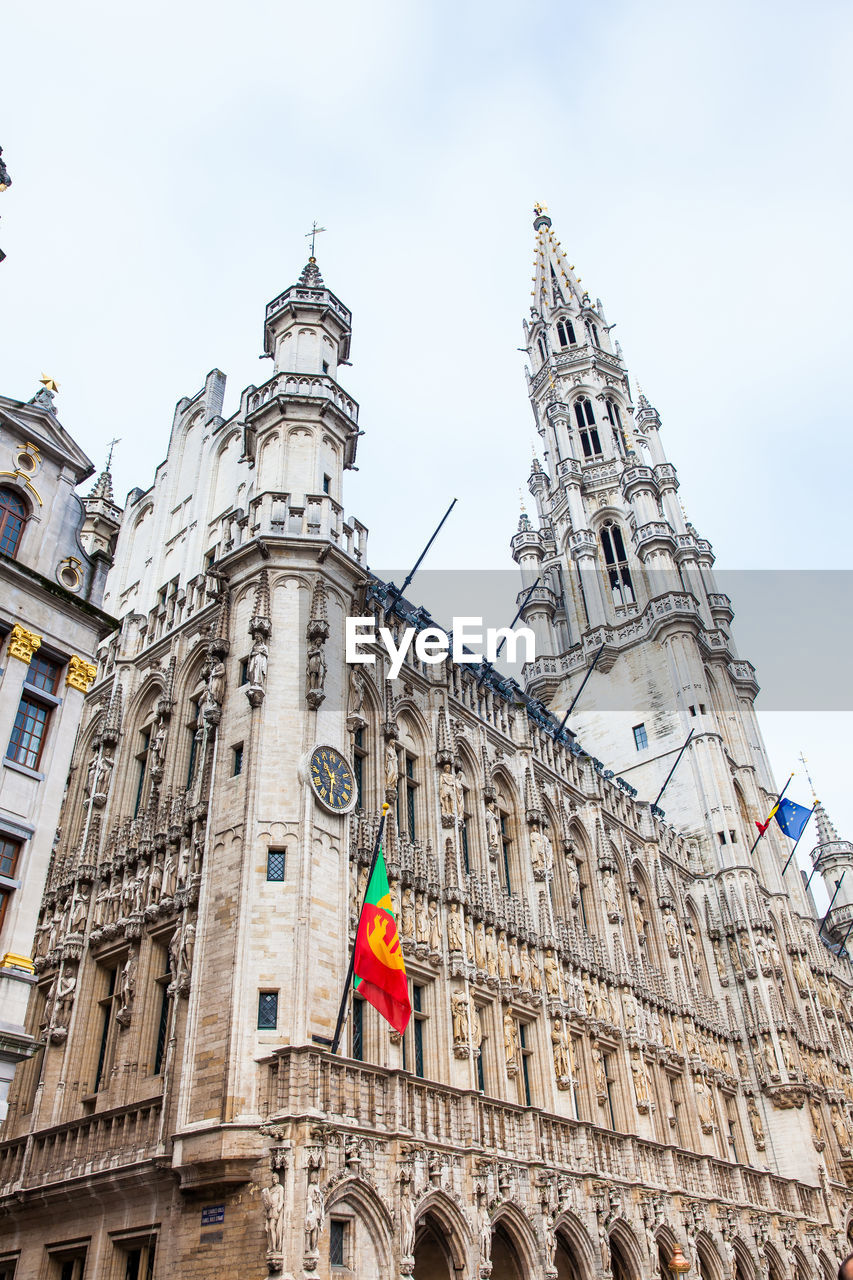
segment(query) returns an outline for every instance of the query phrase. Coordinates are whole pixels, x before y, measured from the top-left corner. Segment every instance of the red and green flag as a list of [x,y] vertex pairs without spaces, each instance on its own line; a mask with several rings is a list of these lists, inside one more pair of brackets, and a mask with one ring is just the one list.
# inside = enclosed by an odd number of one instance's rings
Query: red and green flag
[[362,907],[354,948],[354,987],[400,1034],[404,1034],[411,1015],[411,1005],[399,933],[393,913],[384,855],[380,846]]

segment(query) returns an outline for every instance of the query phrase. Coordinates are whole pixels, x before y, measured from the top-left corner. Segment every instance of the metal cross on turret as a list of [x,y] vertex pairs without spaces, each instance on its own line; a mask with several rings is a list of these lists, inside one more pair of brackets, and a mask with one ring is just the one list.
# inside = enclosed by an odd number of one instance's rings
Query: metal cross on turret
[[306,238],[311,237],[311,251],[310,255],[313,260],[315,256],[315,244],[316,234],[322,233],[326,231],[326,228],[320,227],[314,219],[310,232],[306,233]]

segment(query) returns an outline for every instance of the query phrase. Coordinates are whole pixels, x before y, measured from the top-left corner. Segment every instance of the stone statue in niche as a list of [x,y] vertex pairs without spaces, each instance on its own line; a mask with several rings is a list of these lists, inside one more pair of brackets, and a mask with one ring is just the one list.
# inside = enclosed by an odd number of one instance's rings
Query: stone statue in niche
[[136,988],[138,962],[135,950],[132,949],[129,953],[120,975],[119,984],[119,991],[120,1007],[116,1015],[116,1020],[123,1026],[129,1025],[131,1019]]
[[285,1203],[285,1191],[279,1180],[278,1174],[274,1172],[272,1176],[272,1185],[268,1188],[264,1188],[262,1192],[262,1200],[264,1216],[264,1224],[267,1237],[267,1250],[268,1260],[272,1254],[279,1258],[283,1250],[284,1213]]
[[486,807],[486,824],[487,846],[490,854],[496,858],[500,850],[501,840],[500,822],[494,802],[490,800]]
[[391,739],[386,743],[384,772],[385,776],[385,786],[386,792],[396,793],[399,776],[399,760],[395,740]]
[[313,1166],[309,1168],[304,1225],[305,1247],[306,1256],[313,1257],[315,1267],[319,1252],[319,1241],[325,1221],[325,1206],[323,1194],[319,1184],[319,1167]]
[[429,904],[429,947],[432,954],[440,954],[441,950],[441,927],[438,909],[438,903],[431,900]]
[[51,1040],[56,1041],[60,1039],[64,1040],[67,1034],[77,983],[76,975],[67,971],[57,978],[52,1009],[52,1017]]
[[553,1051],[555,1075],[559,1088],[568,1088],[570,1075],[568,1053],[562,1019],[557,1017],[552,1021],[551,1036]]
[[756,1148],[764,1151],[766,1143],[763,1127],[756,1103],[754,1098],[750,1097],[748,1103],[748,1112]]
[[327,666],[324,654],[323,641],[318,638],[309,640],[308,647],[306,673],[306,699],[311,709],[316,709],[325,698],[324,687],[327,670]]
[[667,946],[671,956],[677,956],[679,953],[679,936],[678,927],[674,916],[671,911],[666,911],[663,918],[664,930]]
[[221,658],[213,657],[206,666],[206,689],[201,701],[203,719],[208,724],[217,725],[221,717],[221,708],[225,693],[226,673],[225,665]]
[[454,1049],[460,1048],[468,1049],[468,1020],[469,1002],[465,991],[452,992],[451,999],[451,1009]]
[[439,780],[439,798],[442,818],[453,820],[455,811],[456,791],[452,771],[451,763],[444,763]]
[[450,908],[447,920],[447,933],[449,950],[462,952],[463,948],[463,934],[462,919],[459,913],[459,904],[453,900],[450,904]]
[[413,901],[413,891],[411,887],[406,887],[403,892],[401,908],[401,933],[404,938],[413,939],[415,936],[415,911]]
[[416,910],[415,914],[416,924],[416,938],[418,943],[428,944],[430,928],[427,899],[425,895],[419,895],[416,900]]
[[545,870],[545,852],[543,836],[541,830],[536,826],[531,826],[529,835],[531,851],[531,857],[534,874],[537,879],[543,877]]
[[250,685],[261,688],[265,687],[268,666],[269,648],[263,635],[259,634],[255,637],[248,661],[248,675]]
[[505,1012],[503,1021],[506,1062],[508,1073],[515,1074],[518,1064],[518,1034],[517,1023],[511,1011],[508,1007]]
[[77,895],[72,914],[70,927],[72,933],[84,934],[87,920],[90,900],[89,895],[82,885],[78,885],[77,891]]
[[487,967],[486,938],[485,924],[481,921],[478,921],[475,932],[474,945],[474,951],[476,967],[481,972],[485,972]]
[[401,1254],[403,1258],[413,1261],[415,1242],[416,1222],[415,1207],[411,1175],[407,1169],[400,1176],[400,1226]]
[[360,727],[365,723],[362,713],[365,696],[365,678],[358,665],[353,665],[350,677],[347,712],[349,719],[360,723],[354,727]]

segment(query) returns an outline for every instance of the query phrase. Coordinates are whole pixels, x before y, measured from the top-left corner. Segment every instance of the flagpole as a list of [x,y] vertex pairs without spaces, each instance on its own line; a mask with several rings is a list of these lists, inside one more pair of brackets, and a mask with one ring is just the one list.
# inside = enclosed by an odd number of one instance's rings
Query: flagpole
[[[510,632],[520,618],[522,613],[533,593],[537,588],[542,580],[540,575],[525,595],[510,625]],[[499,658],[503,647],[506,642],[506,635],[501,640],[497,648],[495,655],[495,659]]]
[[[330,1052],[334,1055],[337,1051],[346,1016],[347,1001],[353,976],[355,948],[351,950],[346,978],[335,1030]],[[363,911],[373,872],[377,863],[386,816],[390,808],[389,803],[383,803],[381,814],[365,889],[365,897],[359,913],[359,921]]]
[[556,736],[559,737],[562,733],[570,716],[584,689],[586,684],[593,672],[601,655],[606,647],[604,642],[597,651],[587,672],[560,725]]
[[[783,878],[794,856],[795,851],[806,828],[808,822],[808,818],[792,849],[788,859],[781,873]],[[814,805],[810,812],[809,817],[814,813]]]
[[695,730],[691,730],[687,739],[684,743],[666,779],[657,796],[652,808],[656,808],[674,773],[687,747],[694,736]]
[[[784,787],[777,797],[771,812],[771,819],[775,809],[783,797],[794,776],[793,772],[789,778]],[[749,851],[749,857],[753,854],[757,845],[769,826],[770,818],[769,818],[763,830],[760,830],[758,835]]]
[[410,584],[419,567],[458,500],[454,498],[412,569],[407,576],[397,594],[398,601],[402,597]]

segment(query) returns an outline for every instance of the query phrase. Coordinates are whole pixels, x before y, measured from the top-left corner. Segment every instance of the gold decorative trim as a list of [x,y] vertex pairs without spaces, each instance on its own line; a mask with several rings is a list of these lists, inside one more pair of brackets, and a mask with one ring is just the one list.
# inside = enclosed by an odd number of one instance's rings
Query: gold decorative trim
[[29,665],[34,653],[42,644],[42,636],[28,630],[19,624],[15,624],[10,634],[9,647],[9,655],[16,658]]
[[97,676],[97,667],[76,655],[72,655],[69,661],[65,684],[86,694]]
[[13,968],[21,969],[32,974],[35,972],[34,965],[31,959],[9,952],[5,954],[0,962],[0,969]]
[[37,500],[40,506],[44,505],[41,497],[36,488],[31,484],[26,472],[18,469],[14,471],[0,471],[0,477],[8,477],[22,480],[25,488],[31,492]]

